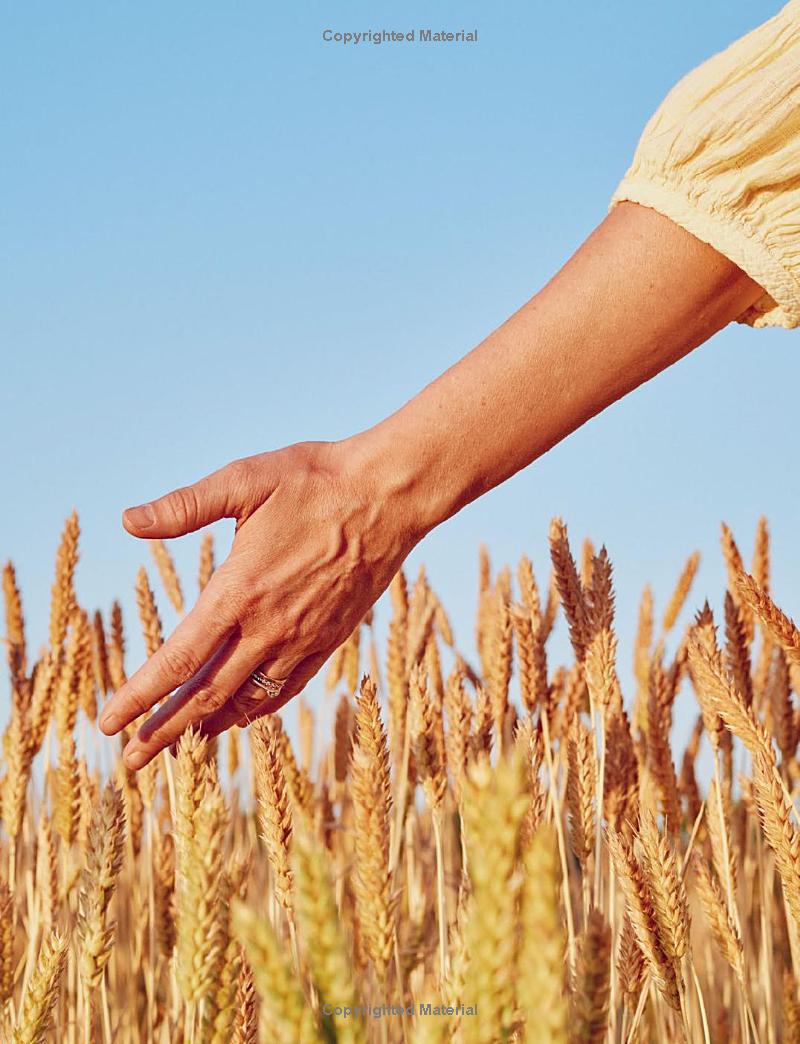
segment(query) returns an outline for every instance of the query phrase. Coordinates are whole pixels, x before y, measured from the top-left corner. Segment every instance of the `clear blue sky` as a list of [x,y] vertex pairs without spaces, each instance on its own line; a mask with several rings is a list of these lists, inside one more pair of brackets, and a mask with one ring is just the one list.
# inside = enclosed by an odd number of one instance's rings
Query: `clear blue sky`
[[[233,458],[301,439],[342,437],[384,416],[470,348],[544,283],[602,217],[647,117],[679,76],[779,9],[777,4],[750,1],[478,4],[466,1],[433,5],[209,3],[5,4],[0,42],[0,347],[0,450],[5,493],[0,521],[0,553],[17,564],[34,641],[44,638],[53,555],[63,517],[77,506],[84,531],[78,593],[87,608],[106,607],[121,592],[132,625],[131,585],[138,565],[150,557],[118,524],[121,509],[193,479]],[[694,599],[722,600],[719,520],[730,521],[749,555],[757,515],[766,511],[773,526],[777,597],[791,611],[800,611],[795,427],[800,346],[797,333],[731,328],[680,365],[591,423],[536,464],[432,535],[419,550],[466,646],[471,642],[477,544],[486,539],[498,564],[528,551],[545,574],[547,520],[562,513],[577,541],[585,532],[608,545],[615,564],[624,663],[642,582],[653,582],[660,611],[687,552],[700,547],[704,559]],[[477,45],[339,47],[322,43],[322,30],[409,29],[422,26],[479,29]],[[191,537],[175,549],[191,590],[199,538]]]

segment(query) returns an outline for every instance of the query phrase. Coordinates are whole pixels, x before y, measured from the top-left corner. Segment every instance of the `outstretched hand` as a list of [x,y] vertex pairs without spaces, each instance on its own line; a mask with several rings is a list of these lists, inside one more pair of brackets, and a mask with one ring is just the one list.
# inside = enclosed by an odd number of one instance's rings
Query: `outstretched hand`
[[[99,724],[105,734],[116,734],[160,701],[165,700],[140,727],[123,752],[130,769],[140,769],[196,722],[208,736],[279,709],[305,686],[335,648],[344,641],[385,588],[418,537],[377,489],[350,443],[304,443],[231,463],[200,481],[124,513],[122,522],[129,533],[141,538],[170,538],[190,533],[223,518],[236,518],[237,526],[230,555],[213,575],[194,607],[165,642],[108,702]],[[248,678],[256,670],[285,684],[279,696],[270,698]]]
[[[427,531],[531,462],[601,410],[676,361],[756,304],[764,290],[730,260],[651,208],[621,202],[551,281],[477,348],[379,425],[343,442],[301,444],[233,463],[191,486],[124,513],[127,531],[141,538],[178,537],[227,516],[238,520],[232,551],[173,635],[111,699],[100,722],[105,733],[114,734],[169,695],[128,744],[124,757],[131,768],[140,768],[196,721],[211,735],[280,707],[305,684],[382,593],[406,555]],[[257,669],[272,680],[287,681],[279,697],[270,699],[248,677]]]

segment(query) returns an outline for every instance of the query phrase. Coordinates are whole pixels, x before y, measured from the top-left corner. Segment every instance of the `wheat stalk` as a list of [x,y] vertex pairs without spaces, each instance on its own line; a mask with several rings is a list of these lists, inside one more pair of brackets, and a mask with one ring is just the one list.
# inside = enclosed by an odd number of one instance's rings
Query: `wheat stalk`
[[[105,617],[77,600],[77,519],[72,518],[62,536],[45,644],[33,655],[36,620],[25,620],[17,575],[10,564],[3,571],[9,699],[0,770],[0,1040],[209,1044],[333,1040],[386,1044],[432,1041],[638,1042],[717,1039],[768,1044],[797,1036],[800,942],[800,829],[793,805],[799,783],[796,628],[772,599],[769,534],[759,521],[750,575],[729,529],[722,534],[729,582],[719,643],[710,605],[695,606],[695,622],[681,634],[676,620],[689,607],[696,557],[691,556],[655,627],[654,595],[647,587],[640,603],[631,694],[616,662],[630,654],[617,623],[611,559],[605,547],[585,539],[576,564],[563,522],[551,525],[552,573],[540,593],[531,561],[523,554],[515,570],[480,556],[477,658],[459,646],[443,603],[421,568],[410,592],[402,570],[393,579],[383,686],[370,611],[333,657],[334,698],[266,719],[227,738],[225,757],[195,729],[143,774],[128,771],[120,756],[126,738],[105,742],[93,726],[97,699],[126,680],[125,639],[120,602]],[[160,648],[162,627],[147,576],[141,572],[135,590],[147,652]],[[563,608],[572,651],[559,663],[556,618]],[[207,540],[201,546],[200,588],[209,583],[214,556]]]

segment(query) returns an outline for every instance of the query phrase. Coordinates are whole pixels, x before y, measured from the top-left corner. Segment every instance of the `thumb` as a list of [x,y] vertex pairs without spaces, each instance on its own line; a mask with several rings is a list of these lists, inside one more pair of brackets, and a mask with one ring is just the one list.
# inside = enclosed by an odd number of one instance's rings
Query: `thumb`
[[205,477],[194,484],[179,488],[154,501],[126,509],[123,514],[123,524],[126,530],[134,536],[152,539],[175,537],[193,532],[223,518],[233,518],[245,513],[247,503],[251,500],[248,461],[237,461]]

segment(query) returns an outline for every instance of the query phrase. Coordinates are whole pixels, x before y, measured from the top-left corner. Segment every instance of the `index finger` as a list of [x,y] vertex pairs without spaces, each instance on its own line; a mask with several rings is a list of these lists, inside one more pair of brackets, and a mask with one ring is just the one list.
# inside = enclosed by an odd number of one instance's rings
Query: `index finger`
[[108,701],[99,721],[100,729],[107,735],[115,735],[168,694],[191,679],[201,668],[237,625],[233,612],[221,609],[227,602],[220,597],[219,584],[212,578],[189,614],[181,621],[167,640]]

